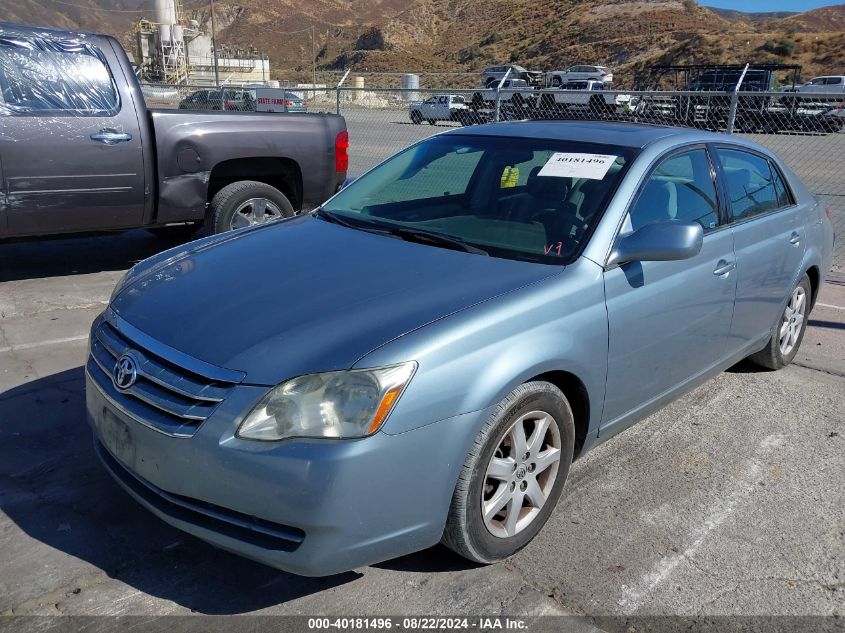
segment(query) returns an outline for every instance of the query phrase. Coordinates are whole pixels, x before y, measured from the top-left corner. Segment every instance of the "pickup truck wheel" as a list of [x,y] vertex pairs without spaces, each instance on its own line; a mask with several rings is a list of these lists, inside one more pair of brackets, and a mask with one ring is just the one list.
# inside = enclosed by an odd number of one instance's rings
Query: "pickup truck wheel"
[[412,123],[417,125],[421,124],[423,118],[420,112],[416,110],[415,110],[413,111],[412,111],[410,116]]
[[215,234],[256,224],[260,224],[287,217],[292,217],[295,213],[293,206],[285,195],[277,189],[264,183],[255,181],[239,181],[226,186],[216,193],[211,202],[209,210],[209,231]]
[[437,121],[434,119],[427,119],[428,124],[431,125],[436,125]]
[[492,563],[511,555],[529,543],[544,525],[555,507],[564,485],[573,456],[574,440],[574,425],[572,411],[564,395],[558,388],[547,382],[533,381],[519,386],[497,405],[475,439],[458,478],[441,543],[463,556],[479,563]]
[[196,234],[200,225],[198,224],[183,224],[179,225],[156,227],[147,229],[148,232],[161,239],[177,241],[186,241]]

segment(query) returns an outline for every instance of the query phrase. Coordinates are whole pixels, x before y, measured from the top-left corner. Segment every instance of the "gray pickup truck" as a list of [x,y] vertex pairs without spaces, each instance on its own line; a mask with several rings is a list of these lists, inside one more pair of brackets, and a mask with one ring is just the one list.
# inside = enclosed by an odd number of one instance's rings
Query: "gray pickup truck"
[[294,214],[298,210],[318,205],[334,193],[345,180],[348,165],[346,120],[331,114],[283,114],[240,112],[195,112],[187,110],[149,110],[125,52],[114,38],[100,35],[63,32],[0,23],[0,238],[143,227],[158,234],[187,235],[202,226],[211,234]]

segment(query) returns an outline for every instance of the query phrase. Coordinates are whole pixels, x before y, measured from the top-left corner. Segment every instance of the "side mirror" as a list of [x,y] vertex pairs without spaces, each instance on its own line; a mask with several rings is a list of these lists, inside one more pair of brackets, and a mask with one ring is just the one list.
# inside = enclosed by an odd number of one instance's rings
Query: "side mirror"
[[634,261],[669,261],[689,259],[698,254],[703,246],[703,229],[698,223],[678,220],[671,220],[648,224],[635,231],[619,237],[608,260],[608,265],[619,264]]

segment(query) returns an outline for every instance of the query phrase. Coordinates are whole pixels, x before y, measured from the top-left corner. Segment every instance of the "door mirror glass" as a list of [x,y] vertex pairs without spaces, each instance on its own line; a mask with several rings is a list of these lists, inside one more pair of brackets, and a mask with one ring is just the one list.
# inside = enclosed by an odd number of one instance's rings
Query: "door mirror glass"
[[670,220],[646,225],[639,229],[619,237],[608,261],[608,265],[621,264],[634,261],[672,261],[692,258],[700,252],[703,244],[703,228],[696,222],[677,220]]

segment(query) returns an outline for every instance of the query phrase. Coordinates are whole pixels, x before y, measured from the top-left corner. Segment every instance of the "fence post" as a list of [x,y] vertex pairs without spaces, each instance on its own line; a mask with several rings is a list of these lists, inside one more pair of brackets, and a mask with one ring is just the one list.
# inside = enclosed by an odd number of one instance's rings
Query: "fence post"
[[499,123],[500,119],[500,115],[501,99],[500,91],[505,81],[506,81],[512,70],[509,66],[505,74],[496,87],[496,97],[495,102],[494,121]]
[[350,67],[344,74],[339,82],[336,86],[336,114],[341,115],[341,88],[348,76],[351,71]]
[[728,134],[732,134],[734,128],[738,103],[738,93],[749,66],[747,62],[733,91],[731,97],[726,133]]

